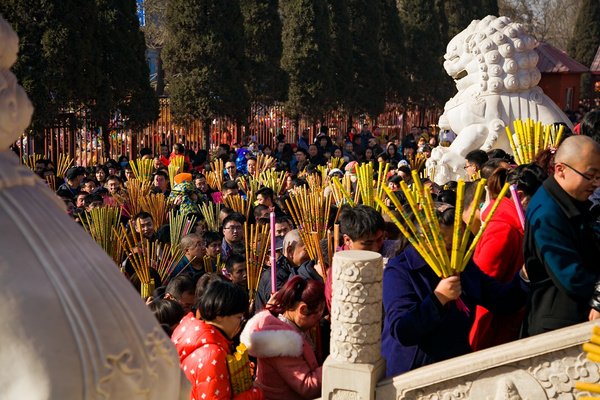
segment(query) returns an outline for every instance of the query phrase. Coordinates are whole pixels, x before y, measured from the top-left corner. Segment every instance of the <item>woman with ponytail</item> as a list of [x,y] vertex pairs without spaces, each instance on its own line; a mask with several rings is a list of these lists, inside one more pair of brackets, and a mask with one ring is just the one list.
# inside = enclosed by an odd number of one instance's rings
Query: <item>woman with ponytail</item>
[[256,383],[260,386],[266,399],[309,399],[319,397],[321,392],[322,369],[319,365],[315,354],[314,345],[309,335],[308,331],[319,323],[325,309],[324,283],[315,280],[305,281],[301,276],[296,276],[287,282],[274,296],[264,311],[257,314],[247,323],[241,336],[241,342],[245,344],[249,354],[258,358]]
[[[523,242],[524,232],[514,202],[507,193],[500,203],[476,248],[473,259],[476,265],[485,273],[501,283],[506,284],[512,279],[514,275],[524,265],[523,248]],[[476,312],[475,321],[470,333],[470,342],[474,351],[479,350],[506,343],[518,339],[523,315],[523,309],[511,315],[493,315],[485,308],[478,306]],[[517,185],[517,189],[521,198],[521,204],[524,209],[529,200],[545,179],[545,174],[543,170],[534,164],[518,166],[514,171],[506,168],[497,168],[489,178],[487,187],[491,201],[481,213],[481,220],[484,221],[497,200],[498,195],[506,182]]]

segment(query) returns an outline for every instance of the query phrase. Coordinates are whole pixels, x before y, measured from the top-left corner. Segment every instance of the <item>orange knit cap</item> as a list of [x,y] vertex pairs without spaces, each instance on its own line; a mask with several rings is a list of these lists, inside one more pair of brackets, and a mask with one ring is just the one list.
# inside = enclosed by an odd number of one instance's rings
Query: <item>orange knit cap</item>
[[192,181],[192,175],[189,173],[180,173],[175,176],[174,179],[175,184],[178,184],[185,181]]

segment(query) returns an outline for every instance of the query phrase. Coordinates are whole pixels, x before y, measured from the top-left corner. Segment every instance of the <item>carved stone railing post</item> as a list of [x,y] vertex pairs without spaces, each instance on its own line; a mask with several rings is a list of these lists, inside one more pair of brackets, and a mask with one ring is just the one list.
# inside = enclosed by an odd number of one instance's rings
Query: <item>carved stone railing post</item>
[[324,363],[322,393],[322,398],[329,400],[353,399],[367,400],[375,398],[375,386],[379,380],[385,376],[385,361],[380,356],[381,340],[383,259],[379,253],[365,251],[344,251],[335,254],[331,271],[333,275],[331,315],[331,354]]

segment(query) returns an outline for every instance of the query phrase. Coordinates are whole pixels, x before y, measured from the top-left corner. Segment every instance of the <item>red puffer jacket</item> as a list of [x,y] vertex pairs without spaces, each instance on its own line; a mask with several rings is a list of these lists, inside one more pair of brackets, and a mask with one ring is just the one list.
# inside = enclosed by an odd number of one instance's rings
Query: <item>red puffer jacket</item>
[[244,400],[263,400],[263,394],[259,388],[253,388],[234,397],[232,393],[226,359],[230,351],[229,347],[231,343],[217,328],[198,319],[190,312],[182,320],[171,336],[179,354],[180,365],[186,376],[191,382],[193,386],[191,394],[191,400],[227,399]]

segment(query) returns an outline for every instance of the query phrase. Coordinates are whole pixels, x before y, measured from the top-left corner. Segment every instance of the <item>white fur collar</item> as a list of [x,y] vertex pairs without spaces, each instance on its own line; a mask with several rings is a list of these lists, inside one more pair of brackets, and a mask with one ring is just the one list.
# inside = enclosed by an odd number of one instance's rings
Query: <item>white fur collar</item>
[[284,322],[278,321],[277,317],[271,317],[281,323],[282,329],[277,329],[277,326],[271,325],[262,328],[262,330],[258,330],[258,323],[263,319],[258,315],[248,321],[240,337],[241,342],[245,344],[250,355],[258,358],[281,357],[300,357],[303,353],[303,346],[304,340],[300,334],[292,330],[286,329]]

